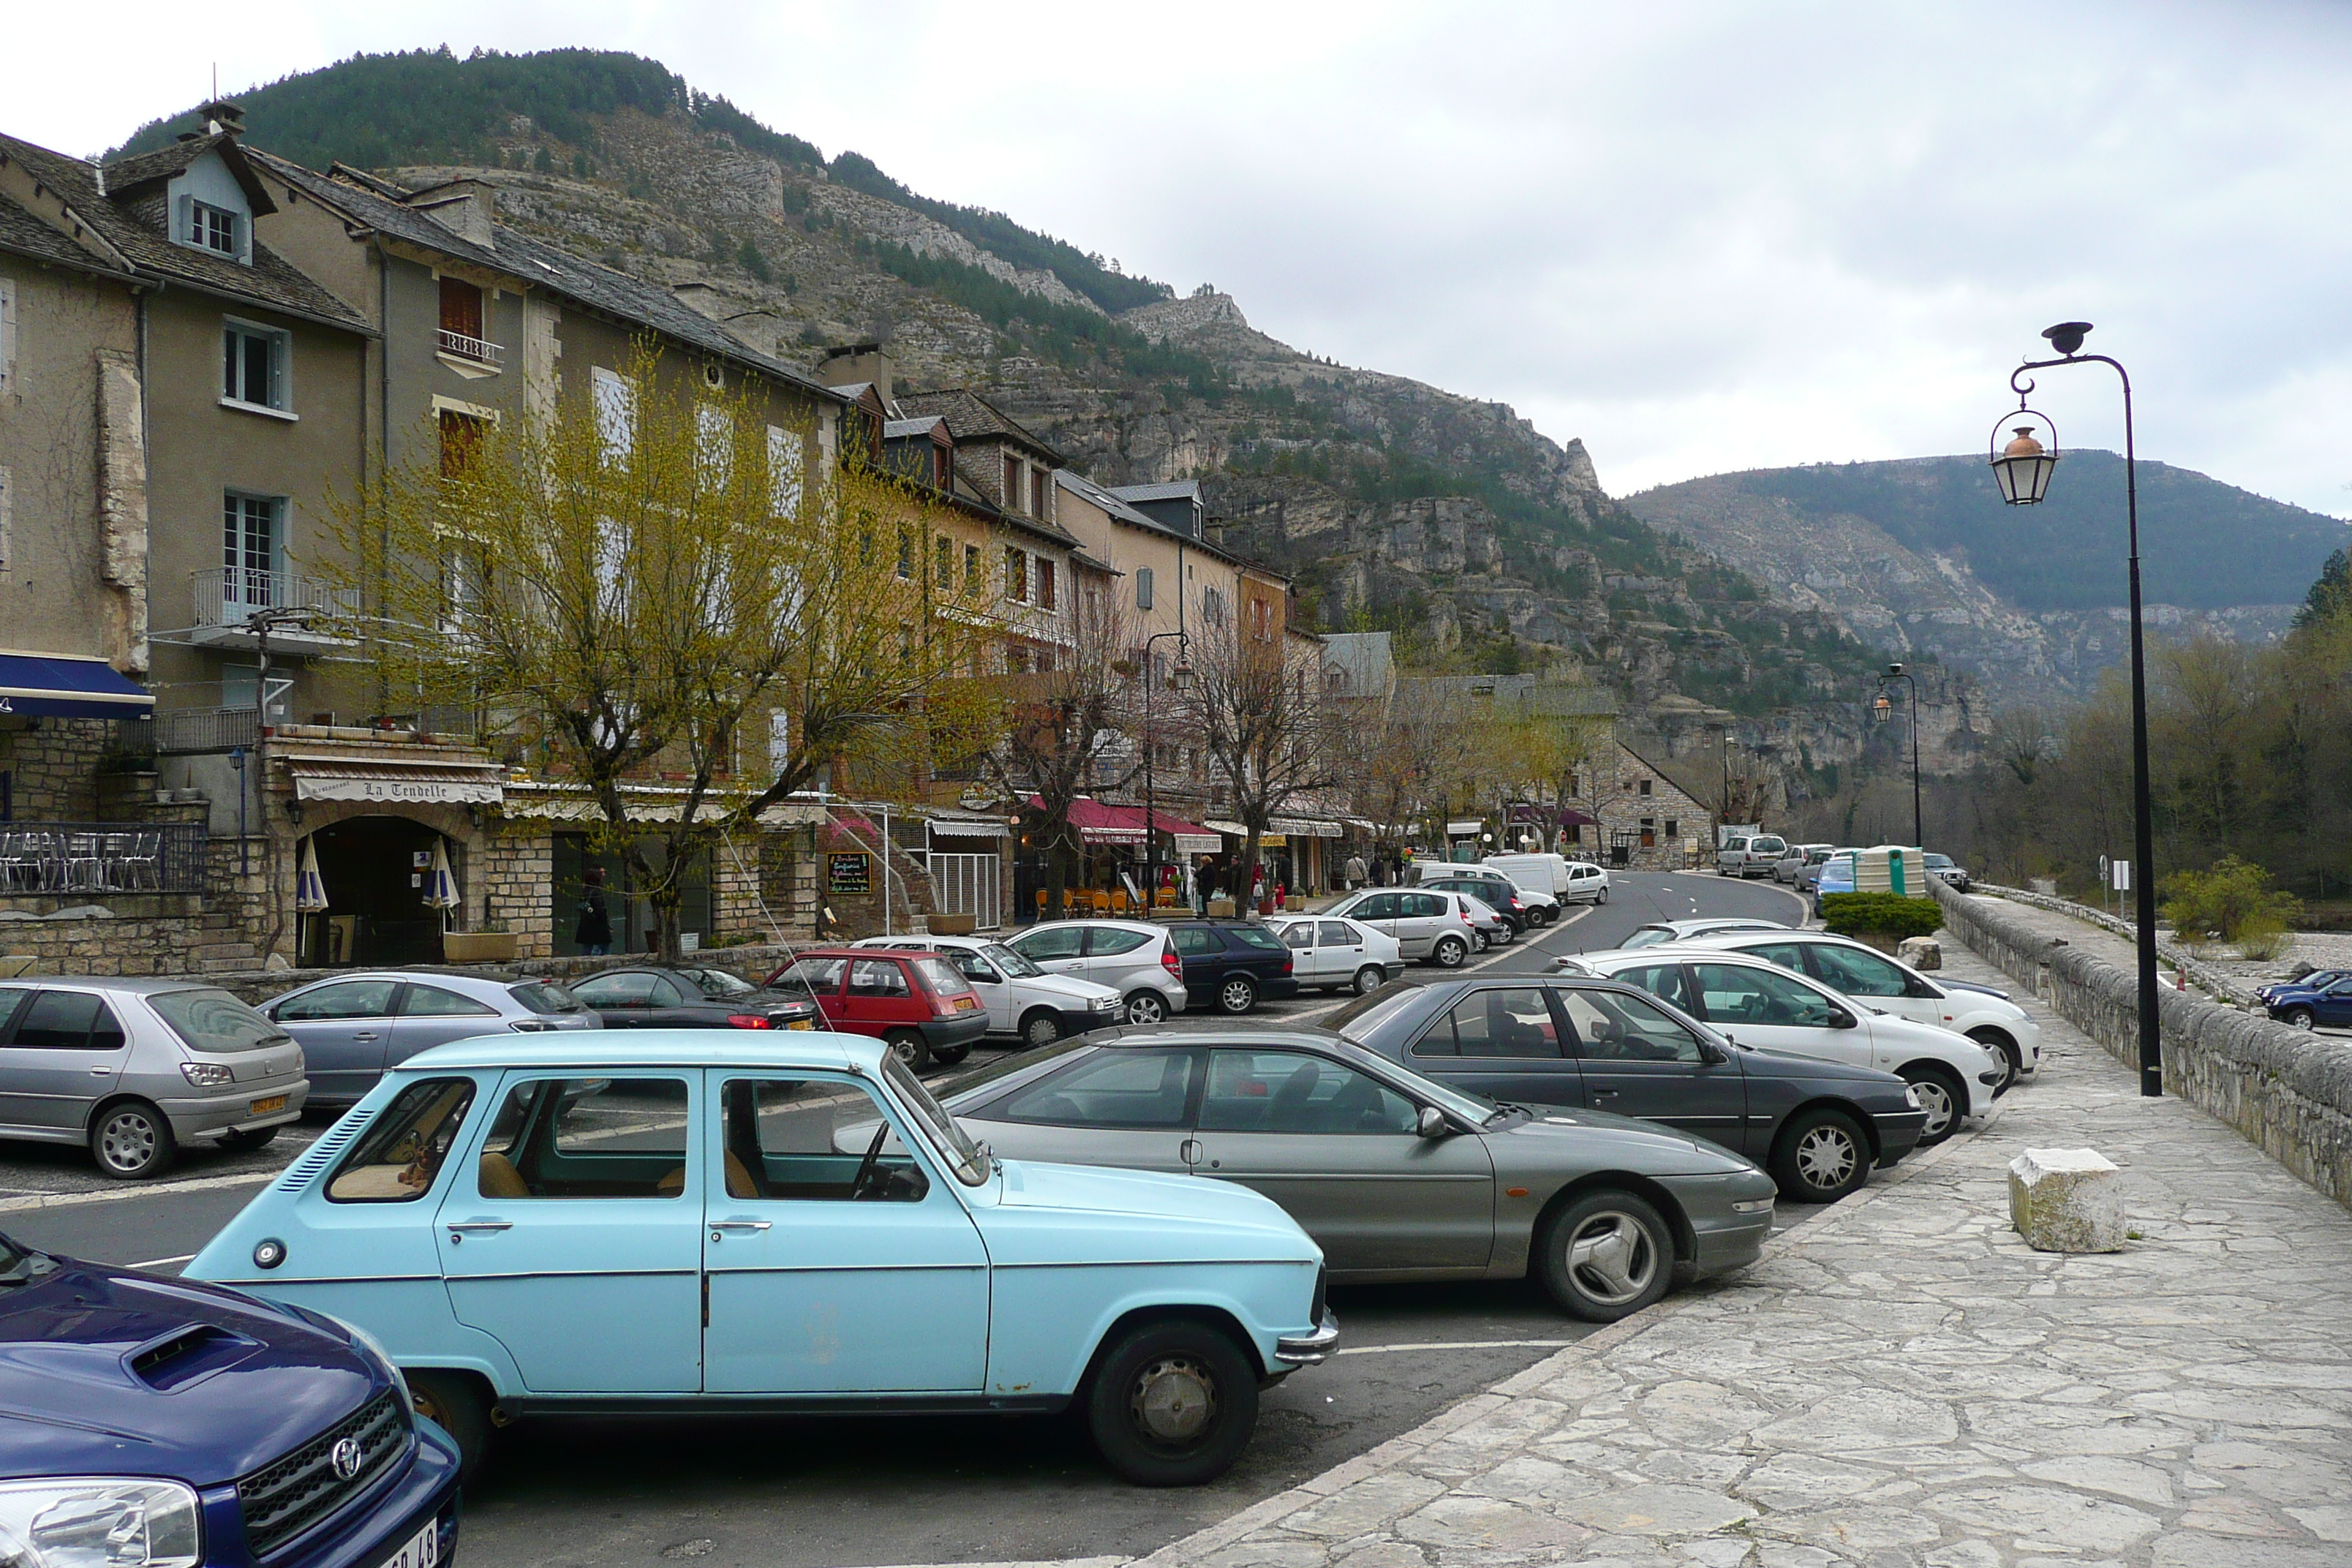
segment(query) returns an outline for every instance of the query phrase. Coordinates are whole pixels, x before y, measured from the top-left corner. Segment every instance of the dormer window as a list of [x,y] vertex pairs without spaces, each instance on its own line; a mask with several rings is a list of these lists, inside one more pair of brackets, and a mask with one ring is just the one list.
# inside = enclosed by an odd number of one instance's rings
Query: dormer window
[[195,246],[237,260],[243,260],[244,247],[240,228],[241,214],[197,201],[191,204],[192,222],[191,242]]

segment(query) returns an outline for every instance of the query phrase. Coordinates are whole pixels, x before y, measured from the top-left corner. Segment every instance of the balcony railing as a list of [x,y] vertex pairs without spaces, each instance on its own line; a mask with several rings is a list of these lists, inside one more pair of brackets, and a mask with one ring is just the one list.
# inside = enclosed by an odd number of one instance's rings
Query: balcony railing
[[206,831],[201,823],[158,824],[150,826],[87,823],[14,822],[0,825],[0,896],[121,892],[203,893],[205,889]]
[[501,363],[504,351],[501,345],[444,328],[438,330],[438,348],[441,353],[491,367],[498,367]]
[[153,721],[153,750],[163,755],[224,753],[241,749],[251,751],[258,744],[259,714],[254,707],[245,706],[205,709],[174,710],[157,712]]
[[[273,609],[299,609],[315,612],[323,619],[356,616],[359,606],[356,590],[336,588],[297,574],[241,567],[204,568],[193,574],[194,626],[198,628],[240,628],[257,612]],[[312,629],[308,636],[320,637],[323,630]]]

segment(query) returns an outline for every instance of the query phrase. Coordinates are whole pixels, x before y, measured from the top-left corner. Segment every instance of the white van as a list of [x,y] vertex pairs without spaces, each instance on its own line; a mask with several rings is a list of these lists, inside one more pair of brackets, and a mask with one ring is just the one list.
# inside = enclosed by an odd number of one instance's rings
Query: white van
[[1561,903],[1606,903],[1610,893],[1607,869],[1590,862],[1571,861],[1556,853],[1508,853],[1486,857],[1483,865],[1501,872],[1520,887],[1550,893]]

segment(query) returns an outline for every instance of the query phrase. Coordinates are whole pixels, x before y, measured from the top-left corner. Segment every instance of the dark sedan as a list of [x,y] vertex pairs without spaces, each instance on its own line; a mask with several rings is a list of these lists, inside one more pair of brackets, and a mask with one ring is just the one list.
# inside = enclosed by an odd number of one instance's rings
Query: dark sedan
[[1916,1147],[1927,1118],[1907,1083],[1891,1073],[1737,1045],[1662,1001],[1631,986],[1578,975],[1453,978],[1393,984],[1334,1013],[1326,1025],[1378,1054],[1450,1086],[1500,1102],[1615,1111],[1704,1137],[1765,1165],[1791,1201],[1832,1202],[1862,1186],[1873,1168],[1895,1163]]
[[728,1027],[814,1029],[821,1027],[819,1007],[803,987],[759,987],[720,970],[704,966],[637,966],[604,971],[568,986],[572,995],[599,1015],[607,1028]]
[[1194,1005],[1207,999],[1222,1013],[1239,1016],[1253,1011],[1261,999],[1283,999],[1298,994],[1293,955],[1284,942],[1262,925],[1243,921],[1206,920],[1171,922],[1169,929],[1182,968],[1182,983]]
[[2352,1026],[2352,972],[2319,971],[2294,982],[2262,987],[2257,994],[2273,1018],[2302,1029]]

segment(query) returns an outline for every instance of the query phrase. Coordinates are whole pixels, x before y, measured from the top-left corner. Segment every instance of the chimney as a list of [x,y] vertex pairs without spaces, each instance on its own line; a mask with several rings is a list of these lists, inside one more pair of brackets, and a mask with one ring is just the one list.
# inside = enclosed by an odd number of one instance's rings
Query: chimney
[[495,249],[496,191],[481,180],[461,179],[418,193],[407,204],[413,208],[423,212],[447,229],[484,249]]
[[882,342],[863,342],[828,349],[814,373],[816,380],[825,386],[839,386],[872,382],[886,403],[891,399],[895,360]]
[[241,105],[224,100],[216,100],[199,107],[198,112],[205,118],[205,134],[226,134],[240,137],[244,134],[244,111]]

